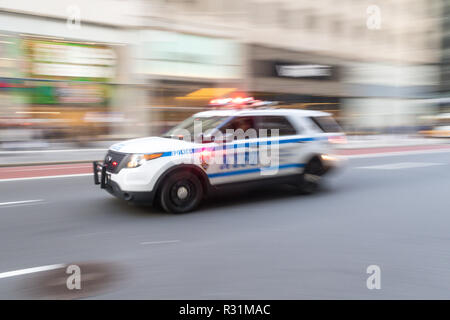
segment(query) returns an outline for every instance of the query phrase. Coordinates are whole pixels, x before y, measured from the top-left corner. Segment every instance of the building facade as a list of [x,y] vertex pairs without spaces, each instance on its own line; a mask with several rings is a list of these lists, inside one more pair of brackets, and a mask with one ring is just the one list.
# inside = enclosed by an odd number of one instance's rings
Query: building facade
[[[79,93],[79,98],[69,96],[62,105],[73,108],[84,104],[92,112],[85,119],[102,118],[102,110],[97,104],[104,106],[111,119],[107,133],[111,136],[128,137],[159,133],[174,123],[202,108],[214,96],[240,92],[258,97],[278,100],[291,107],[320,109],[334,112],[348,131],[378,131],[387,128],[416,126],[420,124],[420,116],[436,112],[436,105],[429,102],[439,82],[440,42],[441,34],[434,1],[418,0],[375,0],[371,1],[349,0],[337,1],[327,0],[164,0],[145,1],[141,0],[57,1],[47,0],[25,3],[8,0],[0,0],[1,31],[7,36],[52,50],[55,54],[64,50],[67,59],[77,59],[76,68],[61,61],[59,68],[41,68],[40,74],[7,74],[8,70],[24,70],[23,66],[10,68],[15,48],[2,50],[2,77],[51,81],[52,86],[63,86],[58,91]],[[102,56],[108,51],[112,60],[101,68],[89,59],[82,61],[83,51]],[[26,53],[24,58],[36,70],[36,59]],[[85,87],[70,89],[83,77]],[[107,71],[109,76],[100,78],[94,75]],[[33,102],[32,105],[49,106]]]
[[[262,93],[289,102],[295,99],[300,107],[317,107],[324,103],[323,107],[338,112],[348,130],[365,131],[395,130],[401,127],[413,129],[421,124],[420,116],[435,113],[437,108],[433,100],[439,81],[440,42],[441,30],[437,16],[440,9],[434,1],[418,0],[403,0],[395,1],[379,0],[369,1],[347,0],[342,1],[322,0],[315,1],[237,0],[190,0],[171,0],[167,1],[155,1],[149,4],[148,19],[153,26],[188,32],[231,37],[243,46],[244,58],[244,88],[254,95]],[[313,77],[301,76],[300,70],[316,65],[310,72],[319,72],[323,66],[333,73],[333,77]]]

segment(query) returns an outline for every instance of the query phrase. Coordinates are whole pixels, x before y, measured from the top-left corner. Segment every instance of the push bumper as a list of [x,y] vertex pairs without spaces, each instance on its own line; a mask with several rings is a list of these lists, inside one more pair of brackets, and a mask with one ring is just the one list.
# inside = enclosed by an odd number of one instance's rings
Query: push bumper
[[100,185],[100,188],[105,190],[116,197],[123,200],[139,203],[152,204],[154,200],[155,193],[153,191],[149,192],[131,192],[123,191],[117,183],[111,179],[111,175],[107,171],[107,166],[98,162],[93,162],[94,183],[97,185]]
[[[103,190],[106,186],[106,181],[107,177],[106,172],[106,166],[96,161],[94,161],[93,164],[94,182],[96,185],[100,185],[100,186]],[[100,172],[100,176],[99,178],[99,174]]]

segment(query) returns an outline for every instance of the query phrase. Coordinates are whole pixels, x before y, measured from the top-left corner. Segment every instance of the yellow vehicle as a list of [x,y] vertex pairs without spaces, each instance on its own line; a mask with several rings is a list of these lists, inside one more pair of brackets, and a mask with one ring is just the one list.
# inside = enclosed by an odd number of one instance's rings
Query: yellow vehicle
[[450,113],[443,113],[434,117],[434,123],[435,123],[434,127],[430,130],[421,131],[422,134],[429,137],[442,138],[450,138]]

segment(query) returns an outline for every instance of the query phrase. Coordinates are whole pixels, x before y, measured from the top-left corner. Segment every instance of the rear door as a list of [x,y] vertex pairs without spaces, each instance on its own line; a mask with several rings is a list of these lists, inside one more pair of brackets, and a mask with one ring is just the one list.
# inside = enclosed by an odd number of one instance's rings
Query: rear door
[[[302,150],[301,128],[296,128],[288,118],[282,115],[266,115],[256,117],[256,127],[259,133],[259,145],[260,165],[262,170],[263,176],[278,175],[284,175],[299,172],[301,167],[299,161],[298,153]],[[265,161],[267,154],[269,161]]]

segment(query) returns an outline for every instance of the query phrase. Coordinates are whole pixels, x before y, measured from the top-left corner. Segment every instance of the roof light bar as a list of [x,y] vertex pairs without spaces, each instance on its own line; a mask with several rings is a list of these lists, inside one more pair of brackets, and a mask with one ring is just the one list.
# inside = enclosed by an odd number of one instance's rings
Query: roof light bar
[[237,97],[235,98],[223,98],[215,99],[211,100],[209,104],[210,106],[223,107],[239,108],[250,107],[269,107],[277,104],[277,102],[269,101],[256,100],[252,97]]

